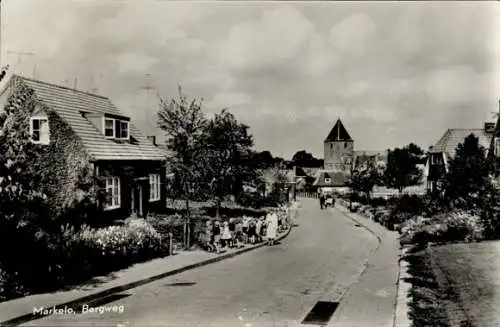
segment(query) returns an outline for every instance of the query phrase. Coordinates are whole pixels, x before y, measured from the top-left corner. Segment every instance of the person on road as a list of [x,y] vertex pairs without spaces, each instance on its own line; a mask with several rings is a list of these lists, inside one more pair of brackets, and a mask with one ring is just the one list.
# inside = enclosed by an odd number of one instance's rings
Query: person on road
[[231,234],[229,229],[229,225],[228,221],[225,221],[223,224],[221,239],[221,243],[224,250],[225,250],[229,247],[231,240]]
[[213,242],[215,249],[217,253],[220,253],[220,249],[221,233],[221,229],[220,222],[217,220],[216,220],[212,231],[214,239],[214,242]]
[[320,208],[323,209],[324,209],[325,203],[325,198],[323,194],[321,194],[319,199],[320,203]]
[[229,231],[231,235],[231,239],[230,242],[229,247],[233,248],[235,246],[236,242],[236,234],[235,230],[236,224],[234,218],[230,218],[229,221]]
[[266,218],[266,234],[268,241],[268,245],[274,245],[277,234],[278,217],[277,216],[276,209],[272,209],[269,213]]
[[239,248],[243,246],[244,246],[243,224],[243,223],[240,219],[236,224],[235,227],[235,235],[236,233],[235,241],[236,247]]
[[256,242],[259,243],[262,241],[262,236],[261,238],[262,232],[262,228],[263,222],[261,218],[257,218],[256,221]]

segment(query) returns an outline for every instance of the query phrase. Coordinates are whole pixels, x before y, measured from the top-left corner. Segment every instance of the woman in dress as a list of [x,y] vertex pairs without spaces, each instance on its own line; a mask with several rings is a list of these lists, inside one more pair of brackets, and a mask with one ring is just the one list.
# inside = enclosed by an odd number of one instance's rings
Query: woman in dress
[[278,221],[278,219],[275,208],[269,212],[269,213],[266,218],[266,234],[268,241],[268,245],[274,245],[276,237]]
[[223,224],[221,239],[221,244],[224,250],[228,247],[231,241],[231,234],[229,229],[229,225],[228,221],[225,221]]

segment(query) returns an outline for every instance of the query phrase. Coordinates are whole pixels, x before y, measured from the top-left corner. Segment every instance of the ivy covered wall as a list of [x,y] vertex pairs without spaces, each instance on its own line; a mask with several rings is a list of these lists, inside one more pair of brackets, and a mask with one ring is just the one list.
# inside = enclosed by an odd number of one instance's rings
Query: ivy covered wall
[[45,108],[49,118],[50,144],[43,147],[43,151],[41,154],[40,171],[43,176],[44,186],[44,190],[50,200],[50,206],[55,217],[66,215],[70,212],[76,215],[88,215],[84,212],[80,213],[75,212],[75,208],[79,207],[84,202],[86,202],[86,210],[91,210],[90,205],[96,205],[97,187],[93,174],[93,167],[90,161],[90,156],[86,153],[82,144],[77,136],[72,130],[70,126],[56,113],[48,108]]

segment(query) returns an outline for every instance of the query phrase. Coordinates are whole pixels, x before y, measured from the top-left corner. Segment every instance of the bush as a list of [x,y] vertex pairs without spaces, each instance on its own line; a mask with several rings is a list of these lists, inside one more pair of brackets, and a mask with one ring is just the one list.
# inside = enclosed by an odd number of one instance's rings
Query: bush
[[460,241],[471,242],[481,240],[484,238],[485,227],[480,216],[471,214],[467,212],[463,211],[456,211],[451,214],[444,219],[444,223],[446,227],[446,229],[443,235],[445,241]]
[[168,253],[168,244],[163,244],[161,234],[156,231],[153,226],[143,219],[128,220],[124,226],[114,226],[98,229],[92,229],[85,226],[71,238],[72,247],[82,251],[89,264],[96,262],[102,262],[103,266],[107,266],[106,262],[113,261],[118,265],[127,264],[138,262],[155,257],[163,255]]
[[411,219],[404,224],[401,230],[401,242],[404,243],[426,244],[430,242],[471,242],[481,240],[485,238],[485,227],[480,216],[464,211],[455,211],[449,213],[437,215],[433,218],[417,217]]
[[379,197],[375,197],[370,200],[370,205],[371,205],[375,207],[385,206],[389,203],[388,202],[385,198]]

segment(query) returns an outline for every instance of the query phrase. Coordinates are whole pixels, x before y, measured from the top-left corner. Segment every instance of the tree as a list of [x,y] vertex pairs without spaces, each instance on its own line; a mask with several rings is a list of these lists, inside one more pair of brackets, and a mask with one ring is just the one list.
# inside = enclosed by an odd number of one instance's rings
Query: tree
[[315,158],[312,154],[305,151],[306,150],[302,150],[295,153],[291,160],[292,165],[294,165],[300,167],[305,167],[318,168],[323,166],[323,160]]
[[224,108],[220,113],[215,115],[206,125],[206,131],[203,142],[207,149],[205,160],[207,164],[206,177],[211,189],[216,208],[216,216],[219,217],[220,208],[222,200],[228,195],[237,195],[241,190],[243,183],[252,179],[254,167],[248,165],[253,143],[253,137],[248,131],[249,127],[237,121],[234,115]]
[[360,192],[365,194],[368,200],[370,199],[374,186],[378,184],[378,183],[381,178],[381,174],[375,165],[370,165],[362,169],[356,170],[352,172],[349,182],[352,192]]
[[449,170],[445,177],[444,186],[446,199],[460,206],[464,206],[468,208],[474,207],[482,203],[485,198],[492,192],[493,186],[490,177],[490,163],[487,158],[485,149],[479,143],[479,139],[471,133],[464,141],[457,146],[455,157],[450,161]]
[[270,151],[265,150],[260,152],[256,151],[252,151],[250,160],[252,160],[252,164],[260,169],[266,169],[274,166],[275,164],[275,160]]
[[178,94],[178,98],[173,98],[168,101],[160,99],[160,109],[157,114],[159,128],[166,132],[167,136],[166,144],[168,149],[172,154],[169,159],[169,165],[172,172],[180,185],[179,194],[186,204],[186,219],[184,231],[184,244],[186,248],[190,248],[190,211],[189,202],[193,195],[201,184],[205,169],[204,160],[205,148],[203,144],[203,138],[207,122],[205,117],[202,112],[202,102],[195,99],[188,101],[188,99],[182,92],[179,86]]
[[411,142],[410,144],[402,148],[395,148],[393,151],[389,150],[387,164],[384,174],[384,181],[387,186],[398,189],[399,193],[406,187],[418,184],[422,177],[422,172],[417,165],[421,163],[424,153],[422,149]]
[[47,245],[48,236],[53,228],[53,222],[47,212],[46,197],[43,191],[43,178],[38,165],[43,146],[35,144],[30,141],[30,117],[33,112],[37,102],[32,90],[23,85],[20,81],[13,81],[11,87],[13,91],[9,97],[5,106],[0,112],[0,268],[14,279],[7,281],[0,281],[0,287],[4,288],[4,292],[8,294],[9,283],[26,283],[35,282],[36,277],[44,280],[47,267],[43,264],[37,264],[40,257],[47,257]]

